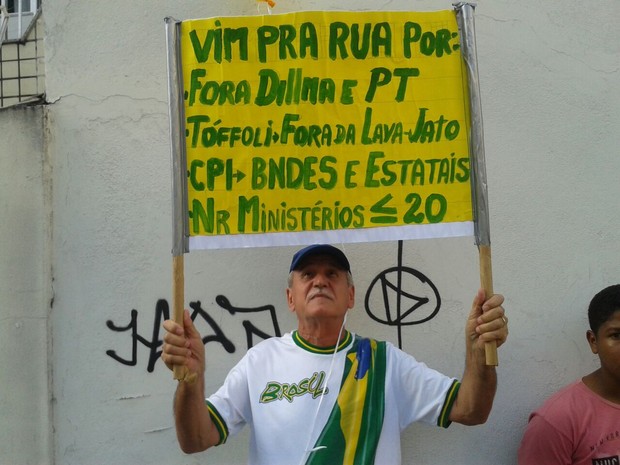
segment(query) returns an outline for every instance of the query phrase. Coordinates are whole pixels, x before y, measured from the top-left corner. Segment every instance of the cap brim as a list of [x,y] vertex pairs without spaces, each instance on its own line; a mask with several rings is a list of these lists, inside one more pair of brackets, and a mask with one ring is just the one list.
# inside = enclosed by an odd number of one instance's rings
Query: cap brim
[[291,262],[290,271],[298,269],[307,258],[314,256],[323,255],[331,257],[343,270],[350,272],[350,264],[345,254],[340,249],[328,244],[316,244],[304,248],[295,253]]

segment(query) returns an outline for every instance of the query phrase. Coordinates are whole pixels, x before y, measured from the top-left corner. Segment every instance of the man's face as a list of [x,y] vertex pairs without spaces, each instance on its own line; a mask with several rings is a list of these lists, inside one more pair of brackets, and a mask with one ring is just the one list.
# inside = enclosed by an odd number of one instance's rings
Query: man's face
[[599,329],[596,335],[590,330],[586,333],[591,349],[594,354],[598,354],[603,371],[620,385],[620,310],[616,310],[612,315]]
[[354,287],[348,285],[347,272],[339,267],[337,263],[329,256],[318,255],[310,257],[302,263],[300,267],[294,271],[291,287],[287,289],[287,299],[289,308],[296,313],[299,319],[330,318],[342,318],[348,309],[354,306]]

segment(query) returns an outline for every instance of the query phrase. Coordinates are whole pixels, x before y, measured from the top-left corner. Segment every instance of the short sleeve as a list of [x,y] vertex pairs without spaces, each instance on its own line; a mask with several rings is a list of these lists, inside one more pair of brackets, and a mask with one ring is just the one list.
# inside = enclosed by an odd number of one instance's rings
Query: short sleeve
[[213,394],[206,399],[210,414],[220,433],[221,439],[220,443],[225,442],[229,434],[234,435],[238,433],[246,423],[250,422],[251,411],[247,375],[247,354],[239,362],[228,374],[222,386]]
[[390,370],[388,377],[389,387],[392,391],[392,398],[396,399],[399,407],[399,423],[401,431],[412,423],[417,422],[433,426],[437,425],[446,427],[450,424],[448,418],[450,409],[458,391],[459,384],[457,380],[430,368],[422,362],[418,362],[414,357],[389,344],[388,356],[391,360],[389,364]]
[[531,415],[520,445],[518,452],[518,465],[572,465],[572,447],[570,439],[560,432],[541,415],[535,413]]

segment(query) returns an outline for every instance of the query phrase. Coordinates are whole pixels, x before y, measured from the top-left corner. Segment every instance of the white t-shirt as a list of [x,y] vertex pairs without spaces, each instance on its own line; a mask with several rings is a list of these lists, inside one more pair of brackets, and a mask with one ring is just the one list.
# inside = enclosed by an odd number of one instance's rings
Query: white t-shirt
[[[249,454],[249,465],[297,465],[305,462],[305,451],[313,448],[334,407],[341,385],[347,352],[353,347],[356,336],[346,331],[335,355],[334,348],[322,349],[307,343],[295,331],[278,338],[270,338],[251,348],[228,375],[222,387],[207,400],[211,415],[221,433],[221,444],[230,435],[234,435],[247,423],[251,428]],[[459,386],[458,381],[429,368],[389,343],[385,343],[386,361],[383,427],[380,434],[374,463],[378,465],[397,465],[401,463],[400,433],[411,423],[416,422],[447,427],[450,423],[447,419]]]

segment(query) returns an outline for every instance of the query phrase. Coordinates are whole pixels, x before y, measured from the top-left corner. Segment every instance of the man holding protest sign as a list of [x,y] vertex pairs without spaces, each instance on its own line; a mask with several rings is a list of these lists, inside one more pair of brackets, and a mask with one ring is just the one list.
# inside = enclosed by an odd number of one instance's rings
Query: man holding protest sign
[[330,245],[310,245],[293,255],[286,294],[288,306],[298,319],[298,329],[279,338],[270,338],[253,347],[230,372],[221,388],[204,401],[205,352],[201,337],[186,310],[182,327],[171,320],[166,321],[162,359],[168,367],[184,366],[189,374],[177,386],[174,411],[177,434],[181,448],[190,454],[221,444],[247,424],[251,427],[249,463],[270,465],[374,463],[384,465],[401,464],[400,433],[413,422],[448,427],[452,421],[468,425],[484,423],[490,413],[496,388],[496,368],[485,364],[485,343],[494,342],[499,346],[507,339],[508,331],[501,295],[485,296],[482,289],[476,294],[466,324],[466,360],[464,374],[460,381],[434,371],[389,343],[354,335],[345,328],[347,313],[355,304],[355,291],[348,259],[339,249]]

